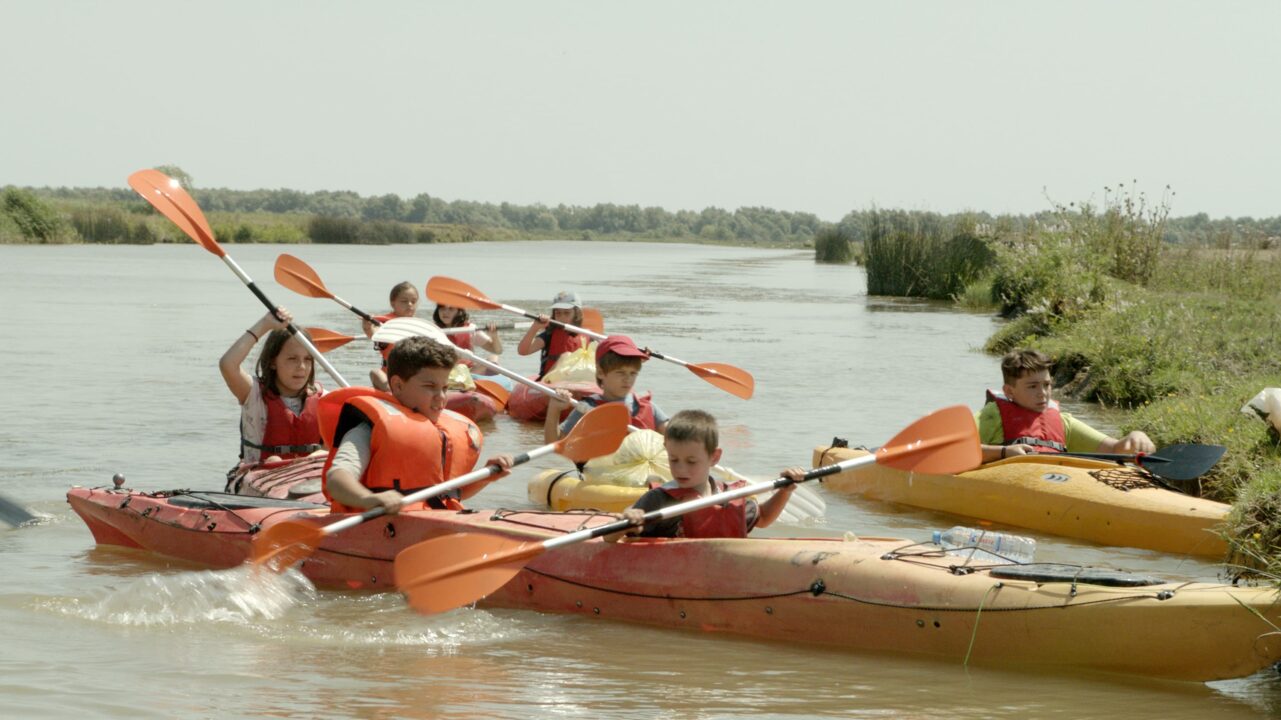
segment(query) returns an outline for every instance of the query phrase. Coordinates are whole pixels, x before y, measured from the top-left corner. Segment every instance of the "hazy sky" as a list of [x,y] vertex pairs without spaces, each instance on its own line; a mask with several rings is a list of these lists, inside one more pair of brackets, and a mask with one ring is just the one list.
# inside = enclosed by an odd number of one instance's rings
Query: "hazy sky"
[[537,2],[364,2],[0,0],[3,108],[0,112],[0,185],[124,186],[125,176],[142,167],[176,163],[201,187],[324,189],[516,203],[657,205],[670,209],[753,206],[814,212],[828,221],[870,206],[933,210],[1036,211],[1054,201],[1101,200],[1104,186],[1134,179],[1152,196],[1174,187],[1173,215],[1281,215],[1281,2],[1254,2],[803,2]]

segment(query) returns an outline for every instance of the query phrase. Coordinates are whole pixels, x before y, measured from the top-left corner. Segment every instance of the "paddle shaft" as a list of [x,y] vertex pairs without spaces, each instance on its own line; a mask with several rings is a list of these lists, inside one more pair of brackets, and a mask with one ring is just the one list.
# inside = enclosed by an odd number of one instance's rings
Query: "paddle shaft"
[[366,321],[375,326],[381,326],[382,322],[376,319],[369,314],[349,303],[337,295],[330,293],[330,297],[336,302],[345,308],[351,311]]
[[[794,483],[790,478],[781,477],[774,480],[754,483],[701,498],[680,503],[646,513],[639,526],[674,517],[737,499],[783,488]],[[545,541],[540,545],[547,550],[619,532],[636,526],[625,519],[604,525],[579,531]],[[877,455],[870,454],[853,458],[837,463],[809,470],[797,483],[832,475],[847,470],[877,462]]]
[[[465,326],[442,328],[442,332],[447,335],[468,334],[485,331],[485,327],[474,325],[465,325]],[[532,323],[510,322],[512,323],[496,323],[496,329],[501,330],[524,329],[528,328]]]
[[[291,322],[286,325],[290,334],[301,342],[313,358],[335,382],[344,387],[350,386],[323,355],[298,328]],[[280,319],[276,312],[276,306],[261,290],[256,284],[234,260],[229,254],[224,253],[220,257],[233,272],[269,310],[273,315]]]
[[[403,503],[408,504],[443,495],[454,490],[499,473],[504,470],[496,464],[489,465],[440,484],[430,486],[404,496]],[[327,525],[322,528],[322,533],[327,536],[387,514],[386,508],[378,507]],[[556,451],[558,445],[553,443],[513,456],[512,468]]]
[[1115,461],[1119,463],[1126,462],[1142,465],[1146,462],[1172,462],[1172,459],[1161,457],[1155,454],[1136,453],[1132,454],[1106,453],[1093,453],[1065,452],[1057,454],[1066,456]]
[[[599,341],[605,340],[607,336],[578,326],[549,319],[549,324],[562,327],[568,331],[586,336]],[[641,348],[650,357],[666,361],[689,369],[692,364],[683,360],[654,351],[648,348]],[[536,321],[539,316],[528,312],[520,308],[500,303],[494,303],[500,308],[523,316]]]

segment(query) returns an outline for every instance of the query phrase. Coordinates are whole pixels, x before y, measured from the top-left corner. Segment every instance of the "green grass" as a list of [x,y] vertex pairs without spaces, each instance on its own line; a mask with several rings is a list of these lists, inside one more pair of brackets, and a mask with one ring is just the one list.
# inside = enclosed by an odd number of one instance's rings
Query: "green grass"
[[1159,446],[1188,442],[1223,444],[1229,449],[1218,466],[1202,479],[1203,493],[1235,505],[1225,531],[1234,564],[1281,578],[1281,452],[1276,433],[1260,420],[1240,412],[1240,408],[1262,388],[1281,384],[1281,260],[1274,251],[1225,251],[1164,248],[1152,268],[1147,287],[1110,279],[1100,297],[1069,314],[1027,313],[1008,324],[988,341],[988,349],[998,352],[1017,346],[1031,346],[1049,353],[1056,361],[1056,380],[1071,396],[1132,409],[1120,430],[1144,429]]

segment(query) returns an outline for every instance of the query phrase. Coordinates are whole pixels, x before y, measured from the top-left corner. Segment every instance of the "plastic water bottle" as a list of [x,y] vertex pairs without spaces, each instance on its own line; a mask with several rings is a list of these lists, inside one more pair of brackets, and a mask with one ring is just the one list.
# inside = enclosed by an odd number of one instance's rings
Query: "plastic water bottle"
[[983,562],[1005,563],[1012,562],[1028,563],[1034,560],[1036,541],[1032,538],[959,526],[956,526],[946,531],[933,531],[933,543],[942,547],[951,555],[967,557]]

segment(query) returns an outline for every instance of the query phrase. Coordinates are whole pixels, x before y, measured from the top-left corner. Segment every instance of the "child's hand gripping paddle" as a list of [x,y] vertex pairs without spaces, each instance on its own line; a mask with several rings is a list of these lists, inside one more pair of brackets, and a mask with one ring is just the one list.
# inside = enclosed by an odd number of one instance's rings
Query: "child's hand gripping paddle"
[[[538,316],[520,308],[497,302],[487,297],[477,289],[459,280],[442,276],[433,276],[427,283],[426,291],[428,298],[435,302],[466,309],[500,309],[534,319]],[[731,365],[720,363],[708,363],[694,364],[644,348],[649,356],[684,367],[705,381],[731,394],[744,399],[750,399],[754,391],[754,378],[746,371]],[[603,340],[607,337],[600,332],[559,322],[552,320],[552,324],[597,340]]]
[[[530,561],[549,550],[628,529],[633,525],[623,520],[538,542],[526,541],[484,533],[459,533],[418,543],[401,552],[395,559],[395,576],[398,588],[405,593],[412,607],[423,613],[441,612],[475,602],[503,586]],[[977,467],[981,461],[979,439],[971,410],[959,405],[939,410],[913,423],[874,453],[815,469],[805,474],[802,481],[823,477],[857,467],[878,463],[906,471],[934,474],[954,474]],[[754,484],[645,513],[644,524],[665,519],[793,483],[785,477]]]
[[[186,191],[174,180],[154,169],[144,169],[131,174],[127,183],[140,195],[191,238],[211,253],[221,258],[233,272],[274,315],[276,307],[219,244],[199,207]],[[348,385],[322,354],[298,329],[293,323],[288,323],[287,330],[302,343],[317,363],[340,385]]]
[[[271,526],[253,539],[250,559],[253,564],[281,572],[312,554],[326,537],[387,513],[383,508],[378,507],[323,526],[292,520],[286,520]],[[621,405],[601,406],[588,414],[570,434],[558,441],[521,454],[513,458],[513,467],[554,452],[578,462],[615,452],[625,436],[629,415]],[[438,496],[503,471],[498,465],[490,465],[449,481],[418,490],[404,497],[404,503],[409,504]]]

